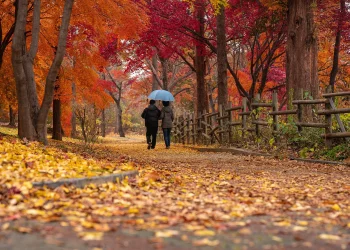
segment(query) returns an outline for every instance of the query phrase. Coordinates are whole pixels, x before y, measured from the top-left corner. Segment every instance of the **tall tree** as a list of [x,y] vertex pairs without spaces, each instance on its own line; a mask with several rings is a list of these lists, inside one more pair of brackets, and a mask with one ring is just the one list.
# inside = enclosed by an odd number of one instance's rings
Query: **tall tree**
[[288,0],[288,26],[287,49],[287,62],[286,66],[287,68],[286,72],[287,82],[286,82],[289,104],[292,99],[302,99],[305,92],[313,98],[318,98],[319,87],[317,71],[317,41],[316,28],[314,22],[314,16],[315,2],[312,0]]
[[340,8],[339,6],[338,22],[334,47],[333,58],[332,71],[331,69],[329,84],[331,86],[332,92],[334,92],[335,86],[336,77],[339,67],[339,57],[341,41],[343,25],[344,21],[344,19],[346,16],[346,11],[345,0],[340,0],[339,2]]
[[[205,72],[206,68],[205,59],[206,52],[205,51],[205,46],[203,42],[199,40],[200,41],[196,41],[195,52],[195,62],[196,80],[197,78],[196,87],[196,113],[198,114],[199,112],[208,111],[209,107],[208,95],[207,86],[205,80]],[[195,14],[198,24],[196,32],[200,37],[204,37],[205,26],[205,6],[203,0],[196,0],[195,5]]]
[[34,0],[34,7],[32,29],[32,38],[30,48],[23,53],[23,48],[25,48],[26,39],[25,35],[26,29],[26,23],[28,12],[28,0],[18,0],[18,10],[16,23],[12,45],[12,61],[16,83],[18,105],[19,127],[18,131],[20,138],[26,138],[30,140],[36,139],[47,144],[47,136],[46,125],[48,113],[53,100],[54,92],[54,84],[65,53],[68,30],[74,0],[66,0],[64,6],[56,54],[46,77],[45,92],[41,106],[39,106],[34,78],[33,62],[37,52],[39,39],[40,27],[40,14],[41,4],[40,0]]
[[217,72],[218,94],[218,104],[224,106],[227,104],[228,98],[227,74],[227,65],[226,36],[225,13],[225,5],[219,5],[219,8],[216,22],[217,42]]

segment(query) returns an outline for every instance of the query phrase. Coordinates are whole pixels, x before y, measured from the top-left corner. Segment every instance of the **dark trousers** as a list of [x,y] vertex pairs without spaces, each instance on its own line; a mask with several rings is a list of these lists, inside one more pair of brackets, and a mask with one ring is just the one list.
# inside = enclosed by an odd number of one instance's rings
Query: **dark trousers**
[[164,139],[166,147],[170,147],[170,138],[171,128],[163,128]]
[[156,144],[157,133],[158,131],[158,127],[153,127],[147,126],[146,129],[146,134],[147,144],[152,144],[152,148],[155,148]]

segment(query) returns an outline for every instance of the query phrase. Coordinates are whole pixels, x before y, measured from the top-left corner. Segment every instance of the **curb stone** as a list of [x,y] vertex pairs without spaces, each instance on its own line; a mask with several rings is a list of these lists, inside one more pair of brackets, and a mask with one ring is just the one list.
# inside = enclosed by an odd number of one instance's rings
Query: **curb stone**
[[102,184],[108,182],[115,182],[120,181],[127,177],[133,177],[137,175],[138,175],[138,171],[128,171],[120,173],[103,176],[86,177],[80,178],[75,178],[65,179],[59,180],[54,182],[50,181],[34,182],[32,183],[33,187],[43,187],[45,186],[53,189],[63,185],[72,185],[78,188],[83,188],[84,186],[92,183],[97,184]]

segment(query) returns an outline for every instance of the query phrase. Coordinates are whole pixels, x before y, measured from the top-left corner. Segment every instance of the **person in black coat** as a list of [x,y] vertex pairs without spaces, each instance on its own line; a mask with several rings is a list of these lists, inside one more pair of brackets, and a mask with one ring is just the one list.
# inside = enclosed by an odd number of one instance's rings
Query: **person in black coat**
[[155,102],[155,100],[150,100],[149,105],[147,108],[145,108],[141,116],[145,120],[146,132],[146,136],[148,147],[149,150],[151,148],[154,149],[156,145],[156,140],[158,129],[158,122],[160,115],[160,110],[156,107]]

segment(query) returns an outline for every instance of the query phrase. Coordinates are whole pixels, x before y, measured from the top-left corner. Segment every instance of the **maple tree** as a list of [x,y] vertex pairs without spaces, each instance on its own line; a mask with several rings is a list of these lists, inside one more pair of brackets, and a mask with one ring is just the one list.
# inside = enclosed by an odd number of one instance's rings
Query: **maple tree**
[[19,124],[19,137],[33,140],[37,136],[39,140],[46,143],[46,125],[48,113],[50,107],[53,99],[54,85],[58,72],[64,56],[69,23],[73,4],[73,0],[67,0],[64,7],[62,21],[59,38],[57,45],[57,50],[49,71],[46,78],[45,93],[41,106],[39,105],[34,77],[33,61],[36,55],[38,48],[40,29],[40,1],[34,1],[34,5],[32,27],[32,34],[30,47],[23,56],[22,51],[24,45],[26,41],[25,33],[26,25],[28,2],[24,0],[18,2],[18,10],[16,24],[12,44],[12,59],[17,92]]

